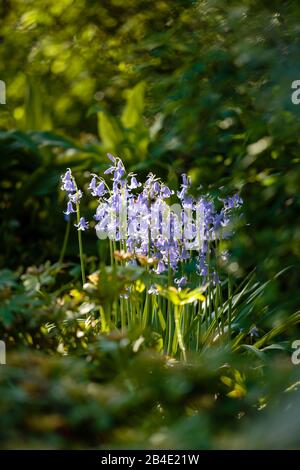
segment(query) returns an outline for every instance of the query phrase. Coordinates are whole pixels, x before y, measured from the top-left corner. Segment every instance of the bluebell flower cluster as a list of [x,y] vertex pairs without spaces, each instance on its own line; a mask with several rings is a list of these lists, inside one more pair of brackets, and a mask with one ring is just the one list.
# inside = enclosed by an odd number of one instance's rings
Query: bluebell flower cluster
[[[191,258],[195,259],[197,272],[204,282],[210,281],[218,283],[218,275],[211,265],[212,256],[216,254],[216,247],[221,240],[228,238],[232,235],[232,220],[234,212],[242,206],[243,202],[238,194],[219,200],[220,210],[216,209],[215,203],[209,195],[196,198],[190,194],[191,178],[183,173],[180,188],[176,193],[151,172],[143,184],[138,181],[137,175],[132,173],[127,174],[122,160],[108,153],[111,164],[103,173],[111,178],[111,185],[103,178],[93,173],[88,189],[91,195],[99,200],[94,218],[97,236],[101,239],[108,238],[120,247],[119,255],[129,263],[135,263],[139,259],[156,260],[148,264],[158,274],[172,271],[176,273]],[[70,215],[77,210],[82,195],[69,168],[62,178],[62,189],[67,192],[68,200],[66,214]],[[186,285],[187,278],[183,274],[174,280],[179,289]],[[88,222],[81,216],[76,226],[81,231],[88,229]],[[217,254],[224,260],[229,257],[226,251]]]
[[[192,257],[196,256],[197,273],[202,277],[204,282],[209,278],[218,283],[217,273],[209,269],[208,260],[218,241],[230,237],[232,233],[232,213],[244,203],[238,194],[219,201],[222,205],[221,209],[217,211],[213,200],[208,196],[203,196],[196,198],[190,195],[191,179],[183,173],[180,189],[177,194],[151,172],[144,183],[139,182],[135,174],[127,174],[122,160],[109,154],[112,165],[103,173],[111,176],[112,185],[107,185],[104,179],[96,175],[92,175],[92,180],[89,186],[90,193],[99,200],[95,216],[97,236],[102,239],[107,238],[119,243],[122,249],[137,256],[144,256],[157,260],[153,269],[158,274],[163,273],[171,269],[176,272],[180,264],[184,263]],[[183,287],[188,280],[183,276],[174,281],[179,287]],[[173,202],[174,197],[178,202]]]

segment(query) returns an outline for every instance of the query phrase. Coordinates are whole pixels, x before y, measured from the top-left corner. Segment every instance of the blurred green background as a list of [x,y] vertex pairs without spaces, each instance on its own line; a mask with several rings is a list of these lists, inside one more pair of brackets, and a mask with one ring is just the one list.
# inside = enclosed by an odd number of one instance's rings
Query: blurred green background
[[[189,172],[198,191],[224,195],[239,191],[244,200],[244,224],[231,242],[230,270],[239,278],[255,267],[259,281],[267,281],[284,268],[290,266],[286,273],[275,280],[265,293],[263,303],[268,303],[279,316],[287,317],[299,307],[300,227],[299,222],[300,196],[300,105],[291,104],[292,82],[300,78],[300,6],[298,1],[235,0],[132,0],[128,3],[121,0],[2,0],[0,6],[0,79],[6,82],[8,104],[0,106],[0,179],[1,235],[0,268],[21,269],[45,262],[58,260],[64,236],[65,222],[62,213],[66,204],[60,192],[60,175],[70,166],[80,185],[85,186],[92,171],[101,172],[107,165],[106,153],[111,152],[122,158],[127,168],[145,175],[151,171],[162,177],[175,189],[182,171]],[[90,257],[99,255],[96,237],[92,230],[84,235],[85,248]],[[76,234],[74,229],[66,254],[68,260],[78,261]],[[34,368],[46,368],[42,372],[52,384],[52,373],[35,358]],[[191,438],[198,420],[183,422],[189,429]],[[165,445],[177,445],[177,427]],[[13,426],[19,426],[23,418],[16,414]],[[48,426],[65,426],[58,419]],[[104,419],[101,432],[111,427]],[[123,412],[121,403],[118,418],[122,423]],[[92,207],[86,206],[83,210],[88,214]],[[210,446],[203,435],[203,446]],[[59,372],[63,377],[66,363]],[[110,424],[116,418],[106,418]],[[15,377],[13,369],[7,373]],[[88,408],[87,416],[94,413]]]

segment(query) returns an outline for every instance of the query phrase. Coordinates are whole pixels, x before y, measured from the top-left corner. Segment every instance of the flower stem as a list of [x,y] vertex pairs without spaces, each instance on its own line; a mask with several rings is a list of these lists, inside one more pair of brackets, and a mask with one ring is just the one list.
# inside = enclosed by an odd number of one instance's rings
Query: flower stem
[[229,343],[231,340],[231,332],[232,314],[232,283],[230,273],[228,276],[228,337]]
[[175,305],[174,310],[175,325],[178,341],[179,347],[182,353],[184,361],[186,362],[187,358],[186,357],[186,351],[181,330],[180,322],[181,316],[179,310],[179,306],[177,305]]
[[[81,230],[78,230],[78,238],[79,252],[81,268],[82,284],[83,285],[85,284],[86,280],[85,273],[84,258],[82,242],[82,235]],[[80,212],[79,201],[78,203],[77,201],[76,206],[77,224],[79,224],[80,220]]]
[[62,263],[65,255],[66,249],[68,243],[70,231],[70,217],[68,221],[67,220],[66,228],[65,232],[64,239],[58,262],[60,264]]

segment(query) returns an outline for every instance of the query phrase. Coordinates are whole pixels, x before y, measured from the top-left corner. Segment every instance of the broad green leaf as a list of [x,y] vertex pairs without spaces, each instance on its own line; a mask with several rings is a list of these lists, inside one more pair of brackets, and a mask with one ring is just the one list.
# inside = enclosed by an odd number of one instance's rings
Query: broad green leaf
[[193,290],[188,289],[184,289],[180,290],[172,286],[165,288],[159,285],[155,286],[157,287],[159,294],[168,299],[176,306],[192,303],[199,300],[204,302],[205,298],[202,293],[205,288],[197,288]]
[[50,118],[47,112],[43,107],[42,98],[42,93],[38,81],[33,77],[27,77],[27,91],[25,103],[25,117],[24,122],[25,126],[25,130],[48,130],[52,127],[51,123]]
[[105,150],[109,150],[114,151],[118,145],[122,142],[123,138],[122,132],[116,120],[103,111],[97,113],[98,121],[98,130],[99,136],[104,146]]
[[80,149],[80,147],[75,143],[70,140],[63,137],[59,135],[51,133],[52,132],[31,132],[29,134],[33,141],[39,145],[42,146],[57,147],[65,149]]
[[136,126],[141,120],[143,115],[144,107],[144,101],[145,83],[140,81],[132,90],[127,90],[127,101],[124,109],[122,114],[121,121],[125,128],[131,128]]

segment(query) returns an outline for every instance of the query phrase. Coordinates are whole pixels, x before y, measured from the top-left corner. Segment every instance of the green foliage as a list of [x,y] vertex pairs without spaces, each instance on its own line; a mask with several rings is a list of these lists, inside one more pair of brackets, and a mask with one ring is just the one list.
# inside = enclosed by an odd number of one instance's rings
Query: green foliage
[[[103,147],[104,152],[110,152],[117,155],[123,154],[126,162],[140,160],[144,160],[148,152],[148,146],[150,142],[150,134],[149,130],[145,125],[143,119],[145,82],[140,82],[132,89],[127,90],[127,96],[125,105],[120,119],[117,119],[110,115],[107,111],[101,110],[97,112],[98,124],[98,134]],[[93,107],[90,112],[93,113]]]
[[[124,336],[97,337],[80,357],[63,357],[57,354],[47,355],[41,352],[30,352],[26,350],[9,354],[7,366],[1,372],[0,382],[1,404],[1,448],[54,449],[77,448],[104,449],[115,447],[120,448],[188,449],[280,447],[294,448],[299,446],[299,435],[295,432],[296,418],[299,412],[299,399],[297,391],[298,378],[284,355],[276,362],[266,362],[263,373],[259,362],[255,359],[241,365],[238,358],[227,353],[214,351],[185,365],[174,361],[170,361],[145,347],[135,348],[136,341]],[[278,433],[265,432],[271,424],[278,429]],[[266,406],[271,398],[277,402],[273,407]],[[288,425],[282,427],[283,419]]]

